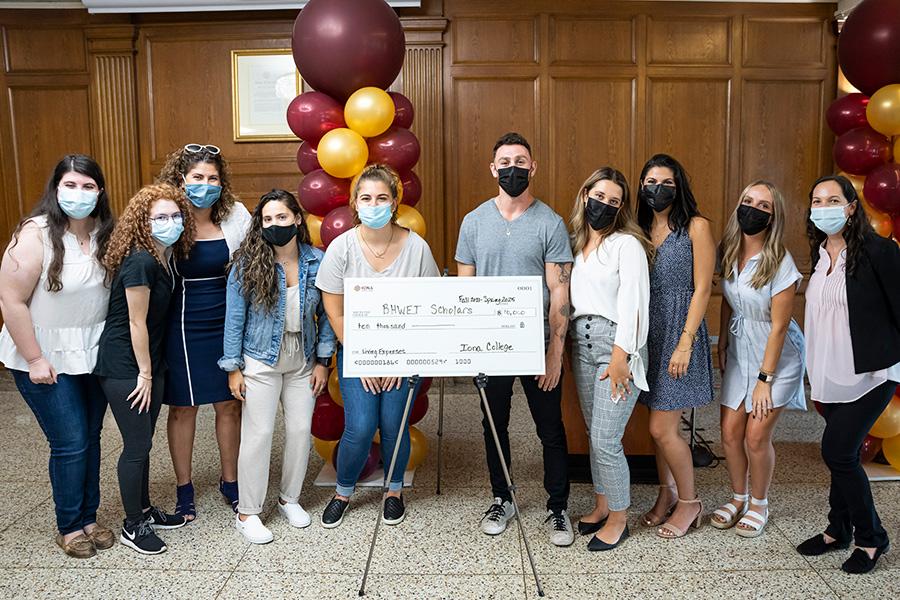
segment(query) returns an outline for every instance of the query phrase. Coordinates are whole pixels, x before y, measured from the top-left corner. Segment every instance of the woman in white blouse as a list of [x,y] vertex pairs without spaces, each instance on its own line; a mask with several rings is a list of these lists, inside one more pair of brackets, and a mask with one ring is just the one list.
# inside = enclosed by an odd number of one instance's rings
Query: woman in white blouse
[[771,435],[784,407],[805,410],[803,337],[798,324],[792,318],[795,294],[802,277],[783,242],[785,211],[783,196],[773,184],[758,179],[744,189],[726,227],[720,249],[720,275],[723,287],[718,358],[723,377],[721,396],[721,433],[734,498],[713,512],[710,524],[720,529],[734,528],[741,537],[756,537],[762,533],[768,519],[768,490],[772,480],[775,458]]
[[652,257],[652,246],[636,223],[630,203],[629,187],[623,174],[611,167],[604,167],[591,174],[581,187],[570,217],[570,233],[575,259],[571,280],[573,363],[580,401],[589,433],[592,476],[596,497],[594,510],[577,522],[581,535],[595,534],[588,544],[589,551],[612,550],[628,536],[627,511],[630,504],[630,475],[621,440],[640,391],[648,389],[645,370],[649,301],[649,273],[648,258]]

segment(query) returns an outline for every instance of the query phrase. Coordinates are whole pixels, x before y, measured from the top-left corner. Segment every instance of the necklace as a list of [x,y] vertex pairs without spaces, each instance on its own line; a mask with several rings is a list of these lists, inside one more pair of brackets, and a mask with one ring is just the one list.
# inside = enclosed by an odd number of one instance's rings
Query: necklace
[[392,225],[391,227],[391,234],[388,242],[384,249],[381,253],[376,252],[369,244],[364,235],[362,231],[363,230],[359,230],[360,237],[367,248],[370,252],[375,258],[380,259],[384,257],[389,249],[391,245],[394,235],[394,230]]

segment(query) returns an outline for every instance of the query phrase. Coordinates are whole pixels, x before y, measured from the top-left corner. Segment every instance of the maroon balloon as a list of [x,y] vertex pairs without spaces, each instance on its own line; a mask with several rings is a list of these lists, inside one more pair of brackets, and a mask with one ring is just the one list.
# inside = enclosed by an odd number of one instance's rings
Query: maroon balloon
[[817,401],[813,401],[815,409],[820,415],[824,417],[824,409],[821,403]]
[[320,235],[324,246],[327,248],[330,243],[337,237],[354,226],[353,219],[353,215],[349,206],[344,205],[336,208],[329,212],[324,218],[321,226]]
[[826,114],[826,120],[830,129],[839,136],[854,128],[869,126],[865,112],[870,99],[866,95],[859,93],[851,93],[835,100],[828,108]]
[[415,135],[407,129],[403,128],[391,127],[384,134],[368,139],[369,156],[368,163],[374,163],[387,164],[399,173],[411,170],[418,160],[420,153],[420,145]]
[[[427,394],[431,387],[433,382],[433,378],[429,377],[424,377],[426,378],[422,378],[421,383],[418,390],[418,394],[419,396]],[[897,387],[900,389],[900,386]]]
[[883,86],[900,82],[900,3],[896,0],[864,0],[852,10],[843,26],[838,41],[838,57],[841,68],[848,81],[863,93],[870,96]]
[[316,149],[310,142],[304,140],[299,147],[297,153],[297,164],[302,173],[307,174],[322,168],[318,161]]
[[869,173],[865,180],[863,194],[866,200],[876,209],[894,216],[900,214],[900,164],[890,163],[876,168]]
[[886,137],[867,126],[853,129],[843,134],[835,141],[833,149],[833,159],[840,169],[854,175],[864,175],[888,161],[892,152],[890,140]]
[[345,425],[343,408],[335,403],[326,392],[316,399],[311,425],[312,435],[319,439],[327,441],[335,441],[341,438]]
[[336,178],[320,169],[310,173],[304,177],[300,183],[298,191],[300,205],[307,211],[318,216],[324,217],[334,209],[347,204],[350,196],[350,180]]
[[293,58],[304,80],[314,88],[343,101],[358,89],[369,86],[385,89],[393,83],[401,70],[405,54],[405,37],[399,18],[384,0],[310,0],[300,12],[294,24],[292,40]]
[[878,454],[882,447],[882,439],[874,437],[870,435],[866,435],[862,444],[860,452],[860,461],[863,463],[871,462]]
[[389,92],[395,106],[395,117],[392,126],[409,129],[413,124],[415,112],[411,101],[405,96],[397,92]]
[[343,116],[343,106],[331,97],[321,92],[306,92],[296,97],[291,102],[287,110],[287,118],[288,124],[293,133],[303,140],[315,144],[330,130],[346,126]]
[[428,395],[420,393],[415,400],[409,419],[409,424],[414,425],[422,420],[427,412],[429,403]]
[[[368,456],[359,475],[358,480],[362,480],[368,477],[377,469],[380,464],[380,446],[377,442],[372,442]],[[340,449],[340,443],[335,446],[334,452],[332,454],[332,463],[335,469],[337,469],[338,454]]]
[[401,180],[403,192],[402,204],[410,206],[415,206],[421,198],[422,192],[422,185],[417,175],[412,170],[401,175]]

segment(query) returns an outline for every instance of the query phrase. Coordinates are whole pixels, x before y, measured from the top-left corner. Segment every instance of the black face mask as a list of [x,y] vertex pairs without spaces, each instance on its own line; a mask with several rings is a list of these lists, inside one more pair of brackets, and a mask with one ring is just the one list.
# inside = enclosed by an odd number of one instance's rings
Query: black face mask
[[755,235],[761,232],[767,228],[771,219],[771,214],[756,208],[749,205],[740,205],[737,210],[737,221],[742,232],[748,235]]
[[643,185],[640,191],[640,195],[643,201],[647,203],[654,211],[659,212],[663,211],[673,203],[676,196],[676,188],[673,186],[665,186],[661,184],[653,184],[651,185]]
[[590,226],[596,231],[604,230],[613,223],[619,210],[619,208],[602,202],[594,198],[589,197],[585,206],[585,213]]
[[520,196],[529,187],[529,180],[530,170],[521,167],[511,166],[503,168],[497,170],[498,173],[499,185],[503,191],[513,198]]
[[272,245],[281,247],[287,244],[297,235],[298,229],[295,223],[288,226],[271,225],[262,229],[261,233],[263,240]]

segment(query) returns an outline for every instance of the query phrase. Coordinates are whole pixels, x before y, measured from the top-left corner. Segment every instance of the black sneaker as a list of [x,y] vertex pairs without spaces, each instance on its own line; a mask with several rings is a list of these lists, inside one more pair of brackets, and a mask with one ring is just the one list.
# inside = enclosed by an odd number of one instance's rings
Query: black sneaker
[[122,530],[120,536],[120,542],[125,545],[142,554],[149,555],[159,554],[167,550],[165,543],[155,534],[148,521],[144,520],[134,524],[129,524],[127,520],[123,524]]
[[170,515],[163,512],[155,507],[151,507],[144,515],[149,525],[154,529],[160,529],[164,530],[180,528],[187,524],[187,518],[183,515]]
[[382,521],[387,525],[396,525],[402,522],[405,517],[405,506],[401,495],[401,497],[387,496],[385,500]]
[[330,501],[322,513],[321,522],[322,526],[329,529],[338,527],[341,523],[345,512],[350,502],[341,500],[334,496]]

